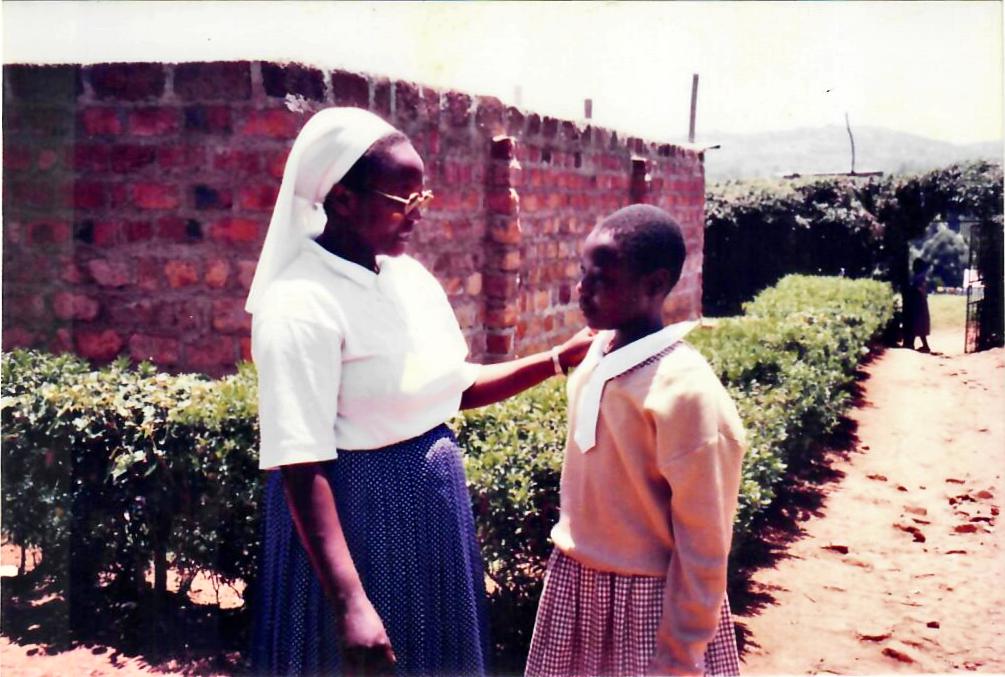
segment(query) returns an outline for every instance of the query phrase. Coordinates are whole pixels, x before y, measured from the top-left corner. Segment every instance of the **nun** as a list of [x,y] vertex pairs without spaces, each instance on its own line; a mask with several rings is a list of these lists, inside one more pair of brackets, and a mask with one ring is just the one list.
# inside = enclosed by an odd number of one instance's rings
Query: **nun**
[[483,573],[459,444],[445,422],[461,408],[481,406],[507,398],[579,363],[591,341],[588,329],[550,350],[499,364],[480,365],[467,361],[468,348],[444,291],[434,277],[406,251],[433,193],[424,187],[424,163],[407,137],[373,113],[357,108],[328,108],[310,117],[292,146],[246,305],[252,316],[252,355],[259,381],[260,467],[266,472],[263,540],[259,571],[251,663],[256,674],[485,674],[489,648]]

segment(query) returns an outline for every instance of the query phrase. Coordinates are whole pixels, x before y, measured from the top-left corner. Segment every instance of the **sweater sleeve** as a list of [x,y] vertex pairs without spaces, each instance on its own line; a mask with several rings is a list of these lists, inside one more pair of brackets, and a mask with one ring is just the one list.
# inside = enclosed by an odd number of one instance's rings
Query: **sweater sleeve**
[[[670,516],[674,547],[667,575],[661,620],[657,630],[656,651],[649,669],[650,674],[701,674],[704,668],[703,657],[708,644],[714,636],[726,588],[727,566],[740,480],[743,443],[734,408],[727,398],[724,404],[696,396],[677,406],[675,415],[657,421],[657,441],[660,458],[660,471],[671,487]],[[709,434],[696,446],[689,444],[680,454],[680,439],[691,441],[704,432]]]

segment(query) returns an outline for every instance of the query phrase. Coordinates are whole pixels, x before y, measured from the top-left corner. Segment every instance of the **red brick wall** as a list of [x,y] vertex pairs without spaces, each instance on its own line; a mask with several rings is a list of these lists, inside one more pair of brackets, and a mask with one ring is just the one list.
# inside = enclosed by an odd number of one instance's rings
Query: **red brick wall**
[[249,355],[249,323],[243,304],[290,144],[307,116],[286,105],[290,94],[314,105],[355,105],[375,110],[411,136],[427,165],[427,183],[438,195],[418,231],[413,253],[433,271],[447,291],[477,360],[496,360],[546,347],[572,333],[579,323],[575,289],[580,242],[600,217],[633,201],[647,201],[668,209],[684,226],[690,257],[681,281],[666,305],[670,320],[700,315],[704,178],[702,158],[696,153],[507,107],[495,99],[359,74],[261,62],[173,64],[105,64],[90,66],[4,66],[3,219],[3,347],[34,346],[56,351],[71,350],[101,363],[119,355],[152,360],[167,369],[223,374]]

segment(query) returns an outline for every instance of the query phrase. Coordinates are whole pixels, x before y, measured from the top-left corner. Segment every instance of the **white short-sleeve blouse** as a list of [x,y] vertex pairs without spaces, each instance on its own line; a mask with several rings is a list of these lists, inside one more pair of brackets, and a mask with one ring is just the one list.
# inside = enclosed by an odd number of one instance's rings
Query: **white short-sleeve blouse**
[[270,284],[252,322],[252,355],[259,378],[260,467],[266,469],[288,464],[334,459],[339,451],[376,449],[420,435],[456,414],[462,394],[476,379],[479,365],[466,362],[468,348],[446,296],[436,279],[417,261],[409,256],[378,257],[379,274],[332,254],[313,241],[306,241],[298,257]]

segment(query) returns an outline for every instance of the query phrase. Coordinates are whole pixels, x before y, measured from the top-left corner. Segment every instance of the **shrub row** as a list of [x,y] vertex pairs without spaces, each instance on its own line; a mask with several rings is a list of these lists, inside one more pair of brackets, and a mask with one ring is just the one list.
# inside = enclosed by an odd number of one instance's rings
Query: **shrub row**
[[[3,356],[3,529],[15,544],[41,548],[44,566],[54,572],[68,569],[70,597],[98,589],[99,573],[111,573],[123,595],[137,588],[151,560],[162,591],[166,566],[174,565],[186,581],[202,570],[223,580],[254,579],[259,538],[258,506],[263,476],[257,468],[255,375],[248,365],[232,376],[214,381],[198,375],[162,375],[145,365],[133,370],[120,361],[96,372],[76,357],[17,351]],[[847,404],[854,371],[870,340],[893,314],[893,293],[888,285],[874,281],[790,276],[746,306],[746,315],[694,331],[690,339],[706,355],[736,399],[751,442],[745,461],[737,534],[741,539],[770,498],[787,465],[833,428]],[[521,657],[529,637],[552,525],[557,518],[559,477],[566,425],[564,383],[550,382],[503,403],[460,415],[452,422],[467,456],[467,469],[478,529],[489,574],[496,643],[501,657]]]

